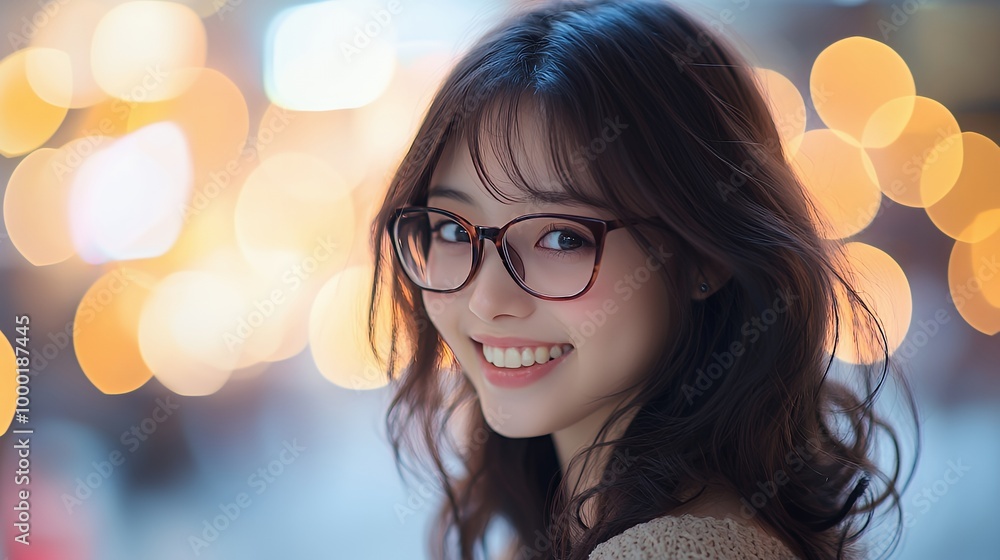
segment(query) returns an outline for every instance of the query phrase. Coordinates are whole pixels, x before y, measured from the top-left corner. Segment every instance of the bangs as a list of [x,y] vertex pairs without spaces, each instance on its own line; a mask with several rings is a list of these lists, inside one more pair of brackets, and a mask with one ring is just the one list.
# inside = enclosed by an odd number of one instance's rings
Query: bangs
[[[467,147],[477,174],[489,194],[499,201],[516,203],[585,205],[606,209],[610,202],[600,187],[601,183],[583,155],[579,138],[585,134],[568,115],[560,114],[558,107],[565,107],[566,101],[561,103],[547,95],[509,88],[490,91],[485,80],[476,83],[467,91],[468,99],[484,99],[482,103],[460,105],[469,108],[469,113],[456,115],[455,127],[449,142],[454,142],[457,148]],[[496,160],[503,174],[502,178],[492,176],[483,161],[489,158]],[[506,193],[498,186],[498,179],[507,189]],[[516,191],[511,194],[508,184]],[[528,158],[534,159],[529,165]]]

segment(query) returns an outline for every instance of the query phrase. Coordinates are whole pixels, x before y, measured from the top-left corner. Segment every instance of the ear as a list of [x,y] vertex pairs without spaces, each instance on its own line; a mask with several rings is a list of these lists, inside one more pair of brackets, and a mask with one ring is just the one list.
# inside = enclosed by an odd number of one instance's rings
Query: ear
[[[709,297],[731,278],[732,272],[725,264],[706,257],[701,260],[696,267],[692,267],[693,281],[693,285],[692,298],[696,300],[703,300]],[[708,289],[702,292],[702,285],[707,283]]]

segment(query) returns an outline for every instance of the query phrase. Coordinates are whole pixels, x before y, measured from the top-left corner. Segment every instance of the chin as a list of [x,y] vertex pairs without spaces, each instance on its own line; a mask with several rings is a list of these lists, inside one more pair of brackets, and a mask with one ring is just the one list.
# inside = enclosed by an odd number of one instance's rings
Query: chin
[[487,425],[495,432],[505,437],[514,439],[535,437],[550,433],[539,429],[541,426],[537,423],[530,422],[524,413],[503,405],[496,405],[481,402],[482,412],[486,420]]

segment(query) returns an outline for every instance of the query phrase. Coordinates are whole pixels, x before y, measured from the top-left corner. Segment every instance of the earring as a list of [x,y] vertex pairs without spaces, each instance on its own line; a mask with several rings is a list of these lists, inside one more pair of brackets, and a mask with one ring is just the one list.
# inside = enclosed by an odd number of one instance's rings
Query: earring
[[709,289],[709,285],[707,283],[703,282],[700,286],[699,288],[702,293],[706,293]]

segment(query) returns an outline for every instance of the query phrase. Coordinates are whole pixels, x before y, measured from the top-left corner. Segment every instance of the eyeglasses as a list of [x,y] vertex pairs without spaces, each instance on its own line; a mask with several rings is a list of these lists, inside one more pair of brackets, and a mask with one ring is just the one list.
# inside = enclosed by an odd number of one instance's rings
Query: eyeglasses
[[498,228],[474,225],[458,214],[437,208],[412,206],[397,208],[387,225],[395,252],[408,277],[423,290],[444,293],[455,292],[466,286],[474,277],[482,264],[485,239],[492,241],[507,271],[519,286],[533,296],[546,300],[567,300],[582,296],[595,282],[607,233],[629,224],[634,220],[608,220],[563,214],[539,213],[523,215]]

